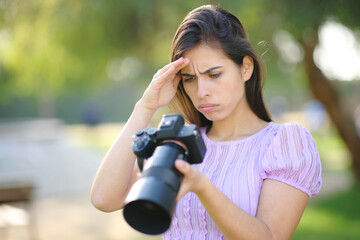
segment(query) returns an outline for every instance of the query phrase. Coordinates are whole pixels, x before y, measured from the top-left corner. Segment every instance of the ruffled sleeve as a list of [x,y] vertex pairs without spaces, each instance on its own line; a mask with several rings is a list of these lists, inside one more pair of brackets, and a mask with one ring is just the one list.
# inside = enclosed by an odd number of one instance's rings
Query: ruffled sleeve
[[262,161],[262,169],[261,174],[262,179],[268,178],[278,180],[301,190],[311,196],[319,193],[321,185],[321,163],[315,142],[309,131],[297,123],[278,124],[279,127],[274,134],[273,140],[266,152]]

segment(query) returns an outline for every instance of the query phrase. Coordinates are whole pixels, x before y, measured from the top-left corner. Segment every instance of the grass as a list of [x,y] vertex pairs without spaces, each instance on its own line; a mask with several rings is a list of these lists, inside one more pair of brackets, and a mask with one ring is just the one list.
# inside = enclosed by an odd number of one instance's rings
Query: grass
[[328,240],[345,240],[360,239],[360,186],[352,188],[348,191],[310,204],[305,211],[298,227],[291,240],[301,240],[305,239],[310,240],[314,239],[319,240],[325,239]]

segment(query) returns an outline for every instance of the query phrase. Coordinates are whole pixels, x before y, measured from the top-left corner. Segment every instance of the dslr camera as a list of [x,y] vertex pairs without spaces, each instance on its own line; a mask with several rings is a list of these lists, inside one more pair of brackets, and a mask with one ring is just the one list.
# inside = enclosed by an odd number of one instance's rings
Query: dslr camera
[[[176,198],[183,176],[174,166],[175,159],[182,159],[192,164],[201,163],[206,152],[206,148],[200,132],[197,126],[193,124],[184,126],[184,118],[179,114],[171,114],[163,116],[158,128],[148,128],[144,130],[138,130],[133,138],[133,150],[137,158],[139,167],[142,172],[141,178],[133,185],[125,201],[125,206],[123,211],[124,217],[128,224],[135,229],[143,233],[153,235],[159,234],[164,232],[169,228],[176,203]],[[143,170],[143,163],[144,159],[148,160]]]

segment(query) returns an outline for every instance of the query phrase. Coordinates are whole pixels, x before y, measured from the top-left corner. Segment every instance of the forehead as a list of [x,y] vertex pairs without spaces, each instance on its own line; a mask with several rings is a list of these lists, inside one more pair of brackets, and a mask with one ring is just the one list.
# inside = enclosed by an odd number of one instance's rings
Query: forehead
[[183,70],[183,72],[203,71],[211,67],[218,66],[220,65],[223,66],[227,64],[231,64],[231,60],[227,57],[221,49],[212,47],[208,45],[204,44],[200,44],[200,45],[186,51],[183,55],[183,57],[187,58],[190,60],[190,64],[186,67]]

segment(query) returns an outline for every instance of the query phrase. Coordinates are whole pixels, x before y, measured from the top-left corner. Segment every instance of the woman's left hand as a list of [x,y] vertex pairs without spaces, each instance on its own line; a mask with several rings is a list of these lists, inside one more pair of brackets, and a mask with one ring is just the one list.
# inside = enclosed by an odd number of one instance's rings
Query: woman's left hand
[[194,167],[192,166],[187,162],[183,160],[179,159],[175,160],[175,165],[176,169],[184,175],[177,197],[177,201],[178,200],[183,197],[186,193],[190,192],[194,192],[196,193],[202,190],[202,180],[205,176],[201,173]]

